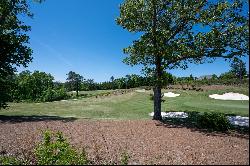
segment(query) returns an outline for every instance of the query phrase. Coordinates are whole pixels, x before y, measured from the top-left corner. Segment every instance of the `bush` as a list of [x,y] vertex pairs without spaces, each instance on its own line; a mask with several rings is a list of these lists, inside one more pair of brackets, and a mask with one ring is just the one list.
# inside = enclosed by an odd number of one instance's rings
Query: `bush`
[[53,138],[54,134],[47,130],[44,134],[44,138],[43,142],[38,145],[35,151],[35,153],[37,160],[37,164],[40,165],[79,165],[88,164],[88,162],[85,151],[79,154],[76,150],[72,148],[63,136],[61,132],[57,132],[55,138]]
[[47,102],[56,101],[68,98],[68,96],[65,90],[61,88],[62,89],[56,89],[48,88],[48,89],[44,91],[42,96],[40,100],[44,102]]
[[11,156],[0,156],[0,165],[23,165],[26,164],[22,161],[15,158]]
[[121,157],[121,165],[128,165],[129,160],[129,156],[128,153],[124,152]]
[[221,113],[211,112],[211,113],[206,112],[203,114],[198,114],[198,116],[196,118],[198,127],[203,128],[209,129],[215,131],[226,131],[231,128],[231,125],[225,114]]

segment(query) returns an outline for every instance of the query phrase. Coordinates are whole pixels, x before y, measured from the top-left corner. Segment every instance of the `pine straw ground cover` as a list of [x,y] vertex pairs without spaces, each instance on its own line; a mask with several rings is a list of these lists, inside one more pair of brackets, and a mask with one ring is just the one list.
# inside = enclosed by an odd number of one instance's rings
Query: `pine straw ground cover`
[[35,146],[42,138],[42,131],[48,129],[55,131],[62,131],[65,136],[73,146],[79,149],[85,148],[89,158],[97,164],[104,164],[119,163],[121,158],[121,154],[126,153],[130,156],[129,160],[129,164],[227,164],[249,164],[249,137],[243,137],[232,135],[208,133],[190,129],[162,124],[158,122],[150,120],[88,120],[63,119],[44,120],[24,118],[18,121],[13,118],[0,121],[0,151],[1,155],[6,154],[29,158]]

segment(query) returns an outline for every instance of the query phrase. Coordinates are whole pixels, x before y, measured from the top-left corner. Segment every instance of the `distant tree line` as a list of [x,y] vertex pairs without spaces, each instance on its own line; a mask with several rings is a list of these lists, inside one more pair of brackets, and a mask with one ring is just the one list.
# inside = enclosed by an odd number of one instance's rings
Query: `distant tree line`
[[[78,92],[81,91],[104,90],[121,89],[127,89],[140,87],[145,88],[151,89],[154,84],[154,74],[145,76],[137,75],[136,74],[126,75],[125,77],[117,78],[111,77],[109,81],[102,82],[98,83],[91,79],[86,79],[82,76],[71,70],[67,75],[66,83],[58,82],[54,81],[54,77],[48,73],[37,71],[31,72],[27,70],[18,74],[10,75],[6,78],[6,87],[8,87],[8,101],[26,101],[47,102],[65,99],[72,97],[66,92],[75,91],[78,98]],[[166,72],[163,74],[164,78],[162,81],[162,85],[166,88],[170,85],[181,85],[183,89],[189,88],[194,89],[194,87],[205,85],[227,85],[248,84],[249,76],[247,72],[245,63],[239,59],[234,59],[231,64],[231,68],[227,73],[223,73],[219,76],[215,75],[215,74],[198,78],[191,75],[188,77],[176,77],[171,74]]]
[[[78,91],[104,90],[119,89],[125,89],[134,88],[142,86],[151,86],[153,82],[153,77],[145,77],[138,75],[134,74],[119,78],[115,79],[113,75],[109,81],[98,83],[91,79],[84,79],[84,77],[72,71],[67,74],[67,80],[65,83],[54,81],[54,77],[48,73],[37,71],[31,72],[27,70],[18,74],[14,74],[7,77],[6,81],[8,85],[8,101],[12,102],[13,101],[17,102],[24,101],[43,102],[47,102],[65,99],[71,97],[66,93],[72,91],[77,91],[76,95],[78,96]],[[166,79],[165,84],[167,85],[168,82],[173,83],[173,77],[170,73],[166,73]]]
[[[67,74],[68,76],[67,80],[65,83],[65,88],[69,91],[75,91],[79,90],[83,91],[96,90],[101,90],[120,89],[127,89],[145,86],[153,86],[153,80],[154,80],[153,76],[142,76],[134,74],[128,75],[124,77],[118,78],[114,78],[112,75],[109,81],[105,81],[100,83],[95,82],[93,79],[86,79],[82,76],[72,71],[71,71]],[[173,75],[169,73],[164,74],[165,78],[163,84],[167,86],[168,83],[172,84],[174,79]]]
[[223,73],[222,74],[218,76],[215,74],[207,76],[205,76],[202,78],[193,77],[191,74],[189,77],[181,77],[177,78],[174,80],[175,84],[178,84],[184,86],[184,85],[188,86],[192,86],[211,85],[237,85],[248,84],[249,79],[249,75],[246,69],[246,65],[241,59],[235,58],[234,58],[231,63],[230,65],[231,69],[227,72]]

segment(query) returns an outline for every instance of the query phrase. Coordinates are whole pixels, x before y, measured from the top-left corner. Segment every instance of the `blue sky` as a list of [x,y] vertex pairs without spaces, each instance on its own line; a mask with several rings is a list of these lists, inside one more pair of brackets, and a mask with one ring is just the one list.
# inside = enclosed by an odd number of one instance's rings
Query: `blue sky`
[[[54,76],[55,80],[64,82],[66,79],[66,74],[71,70],[82,75],[85,78],[91,78],[98,82],[109,80],[111,76],[117,77],[121,77],[127,74],[140,74],[141,66],[132,67],[122,63],[122,59],[126,56],[122,53],[122,49],[130,45],[132,41],[140,37],[136,34],[130,33],[126,30],[116,24],[115,19],[119,14],[119,4],[123,2],[122,0],[47,0],[41,4],[32,4],[31,9],[34,14],[34,19],[25,19],[25,23],[32,26],[32,31],[29,32],[30,38],[30,45],[33,50],[33,62],[29,64],[28,68],[18,68],[19,72],[26,69],[31,71],[38,70],[50,73]],[[222,60],[217,60],[214,64],[209,64],[195,65],[191,64],[187,70],[180,69],[169,71],[176,76],[188,76],[191,74],[198,76],[210,74],[220,74],[229,70],[229,63]],[[249,68],[248,58],[243,59],[247,62],[247,68]]]

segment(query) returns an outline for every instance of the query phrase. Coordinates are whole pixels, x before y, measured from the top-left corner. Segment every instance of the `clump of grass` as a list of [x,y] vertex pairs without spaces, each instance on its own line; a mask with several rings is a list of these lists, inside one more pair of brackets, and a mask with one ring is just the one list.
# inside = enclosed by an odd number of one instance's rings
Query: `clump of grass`
[[123,152],[121,156],[121,165],[128,165],[129,158],[129,154],[127,152]]

